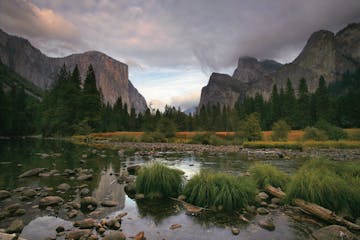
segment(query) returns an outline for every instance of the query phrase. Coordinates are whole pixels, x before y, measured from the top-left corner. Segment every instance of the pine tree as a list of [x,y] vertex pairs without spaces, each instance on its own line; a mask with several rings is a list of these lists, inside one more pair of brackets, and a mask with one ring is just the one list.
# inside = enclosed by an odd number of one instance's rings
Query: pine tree
[[315,120],[317,121],[321,119],[327,120],[328,121],[330,117],[329,114],[330,107],[330,103],[328,91],[325,80],[323,76],[321,76],[319,80],[319,85],[315,93],[315,99],[316,103],[315,104],[316,118]]
[[300,81],[299,88],[299,93],[297,101],[296,100],[295,115],[294,124],[296,129],[302,129],[310,125],[310,98],[306,81],[303,77]]
[[291,82],[289,78],[287,81],[287,82],[285,94],[284,105],[283,104],[284,112],[284,117],[287,123],[291,125],[289,126],[293,126],[294,124],[295,119],[294,119],[296,100],[295,93]]

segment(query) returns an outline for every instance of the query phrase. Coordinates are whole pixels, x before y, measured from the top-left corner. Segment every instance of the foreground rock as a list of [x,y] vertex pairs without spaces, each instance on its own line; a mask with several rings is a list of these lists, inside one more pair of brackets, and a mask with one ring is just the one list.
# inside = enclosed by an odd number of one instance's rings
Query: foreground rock
[[64,183],[60,184],[57,188],[58,190],[66,192],[67,191],[72,187],[70,185],[66,183]]
[[91,230],[76,230],[68,232],[66,236],[67,236],[67,239],[79,240],[80,239],[87,239],[87,237],[91,235]]
[[43,198],[42,198],[39,203],[39,208],[46,208],[48,206],[56,206],[61,205],[64,201],[61,197],[55,196],[48,196]]
[[5,190],[0,190],[0,200],[2,200],[10,197],[11,195],[11,193]]
[[331,226],[324,227],[316,231],[312,234],[312,237],[317,240],[358,240],[358,238],[344,227],[337,225],[329,225]]
[[19,176],[19,178],[23,178],[28,177],[37,176],[41,173],[47,170],[44,168],[35,168],[30,170],[29,170],[23,173]]
[[86,218],[88,219],[79,220],[81,221],[76,221],[74,224],[74,226],[79,228],[82,229],[92,229],[95,225],[96,224],[95,220],[91,218]]
[[15,219],[10,225],[6,231],[8,233],[20,233],[24,227],[24,225],[23,221],[19,219]]

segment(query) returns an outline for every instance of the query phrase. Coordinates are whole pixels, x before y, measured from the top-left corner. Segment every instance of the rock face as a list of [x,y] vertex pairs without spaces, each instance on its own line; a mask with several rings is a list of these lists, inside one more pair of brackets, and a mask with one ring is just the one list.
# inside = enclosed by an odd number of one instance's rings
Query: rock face
[[1,62],[9,67],[23,77],[43,89],[49,89],[52,85],[61,66],[65,64],[67,68],[72,70],[77,63],[83,81],[88,67],[91,63],[95,71],[98,87],[102,92],[104,97],[104,101],[114,105],[118,97],[122,98],[123,103],[127,103],[129,107],[134,107],[138,113],[145,110],[147,106],[144,98],[131,83],[128,78],[128,66],[100,52],[95,51],[91,51],[79,54],[75,54],[61,58],[54,58],[48,57],[32,46],[28,40],[18,37],[9,35],[0,29],[0,58]]
[[[312,34],[300,54],[293,62],[283,65],[271,60],[258,61],[257,59],[249,57],[243,57],[239,59],[237,68],[234,72],[232,78],[230,76],[213,79],[213,73],[211,76],[208,85],[202,89],[199,109],[203,105],[214,105],[218,103],[232,107],[238,99],[234,99],[237,95],[241,100],[245,95],[249,96],[253,96],[258,93],[262,95],[265,99],[269,99],[274,83],[279,87],[286,87],[287,78],[291,80],[294,89],[297,91],[301,78],[306,78],[310,93],[316,90],[320,76],[324,77],[327,83],[333,82],[343,73],[347,71],[353,71],[360,66],[360,23],[352,23],[334,35],[331,31],[321,30]],[[218,76],[222,74],[214,74]]]

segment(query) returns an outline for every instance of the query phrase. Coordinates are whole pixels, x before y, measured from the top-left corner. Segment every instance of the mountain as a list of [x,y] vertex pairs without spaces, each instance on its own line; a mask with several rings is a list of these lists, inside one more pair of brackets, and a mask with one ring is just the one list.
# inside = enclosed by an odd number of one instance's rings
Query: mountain
[[283,65],[274,61],[270,60],[259,61],[255,58],[249,57],[241,57],[238,62],[238,66],[231,77],[227,75],[215,73],[216,81],[212,73],[209,82],[202,90],[199,108],[203,105],[213,105],[218,103],[233,107],[237,100],[242,99],[246,96],[253,96],[258,93],[262,94],[265,99],[269,99],[274,83],[279,87],[285,88],[287,79],[291,80],[293,86],[297,91],[301,78],[306,78],[310,93],[316,90],[320,76],[323,76],[328,84],[333,82],[343,73],[347,71],[353,71],[360,66],[360,23],[352,23],[337,33],[335,34],[329,31],[323,30],[318,31],[312,34],[300,54],[293,62]]
[[91,63],[95,71],[97,82],[97,87],[101,90],[104,97],[104,101],[111,104],[115,103],[118,97],[122,98],[123,103],[127,103],[129,107],[134,107],[137,112],[144,112],[147,106],[144,98],[131,83],[128,78],[128,66],[100,52],[95,51],[91,51],[79,54],[73,54],[69,56],[61,58],[54,58],[46,56],[38,49],[32,46],[28,40],[15,36],[11,36],[0,29],[0,59],[2,63],[17,73],[21,76],[42,89],[50,89],[61,66],[65,64],[68,69],[73,69],[77,63],[83,81],[88,67]]

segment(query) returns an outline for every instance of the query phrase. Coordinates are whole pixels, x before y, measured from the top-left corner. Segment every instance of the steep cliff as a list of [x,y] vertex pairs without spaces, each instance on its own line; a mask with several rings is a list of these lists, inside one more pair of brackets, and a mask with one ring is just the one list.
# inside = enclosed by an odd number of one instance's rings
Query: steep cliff
[[[248,57],[244,57],[240,58],[236,69],[231,80],[227,79],[227,86],[237,85],[240,81],[243,89],[228,87],[226,89],[226,94],[221,92],[223,82],[217,80],[215,84],[210,84],[211,77],[207,86],[203,88],[200,101],[199,108],[204,104],[212,105],[219,102],[225,105],[233,106],[234,100],[227,97],[227,95],[235,96],[238,92],[242,92],[246,95],[253,96],[257,93],[262,94],[265,99],[269,99],[274,83],[280,88],[286,86],[287,79],[290,79],[294,88],[298,89],[301,78],[306,78],[310,93],[316,90],[320,76],[324,77],[327,83],[333,82],[343,73],[347,71],[353,71],[360,66],[360,23],[353,23],[344,28],[336,34],[329,31],[323,30],[318,31],[312,34],[300,54],[293,62],[283,65],[270,60],[260,61],[254,58]],[[235,82],[230,85],[229,81]],[[217,91],[217,95],[212,93]]]
[[64,63],[68,69],[72,69],[77,63],[83,81],[88,67],[91,63],[95,71],[97,82],[97,86],[101,90],[104,97],[104,101],[109,103],[114,104],[118,97],[122,97],[123,102],[136,109],[137,112],[143,112],[146,108],[146,102],[144,98],[134,87],[128,79],[128,66],[100,52],[95,51],[91,51],[80,54],[75,54],[61,58],[54,58],[48,57],[32,46],[28,40],[18,37],[9,35],[0,29],[0,56],[1,62],[26,79],[43,89],[49,89],[54,82],[57,72]]

